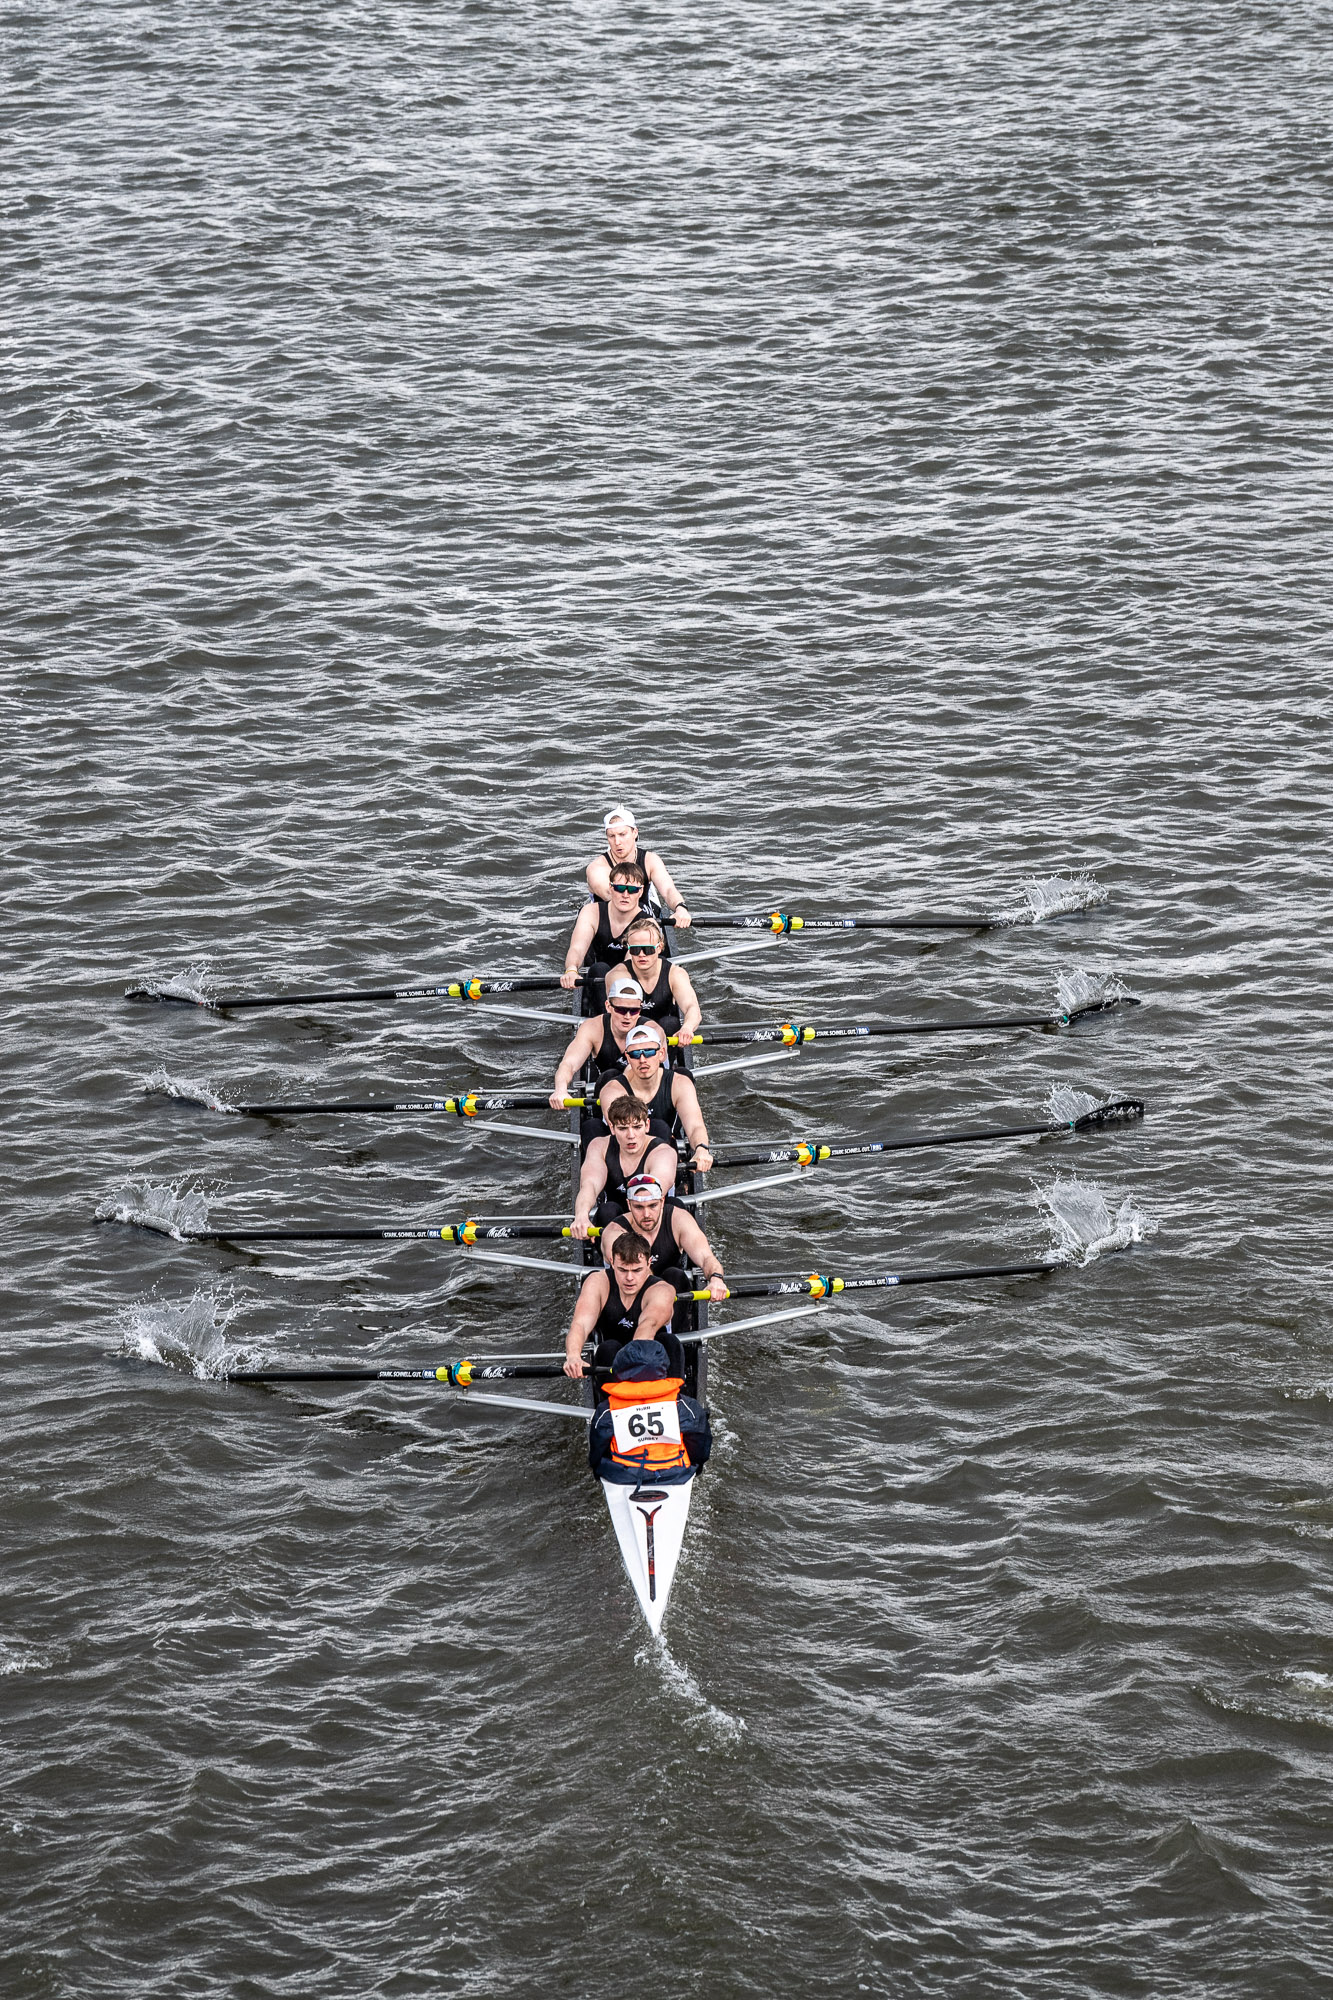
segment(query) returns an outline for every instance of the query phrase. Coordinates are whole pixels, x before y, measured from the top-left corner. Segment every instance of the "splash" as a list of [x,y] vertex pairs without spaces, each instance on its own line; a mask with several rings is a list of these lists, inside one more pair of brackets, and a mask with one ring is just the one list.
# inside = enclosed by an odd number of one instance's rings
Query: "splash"
[[36,1651],[20,1649],[0,1639],[0,1677],[30,1671],[44,1671],[52,1664],[50,1658]]
[[230,1112],[233,1108],[222,1099],[203,1081],[173,1077],[162,1067],[147,1076],[144,1082],[145,1091],[152,1094],[160,1094],[218,1112]]
[[1090,1113],[1107,1100],[1069,1086],[1056,1084],[1050,1087],[1045,1108],[1052,1122],[1067,1125]]
[[1073,1178],[1061,1179],[1038,1191],[1038,1204],[1047,1210],[1053,1233],[1056,1256],[1071,1262],[1078,1259],[1084,1266],[1107,1252],[1123,1249],[1155,1233],[1156,1226],[1128,1196],[1121,1197],[1113,1212],[1106,1195],[1094,1185]]
[[1056,984],[1057,1004],[1063,1013],[1072,1014],[1083,1009],[1130,997],[1126,986],[1118,975],[1093,973],[1078,968],[1059,975]]
[[106,1197],[93,1214],[98,1222],[116,1222],[148,1229],[182,1242],[186,1236],[206,1230],[208,1222],[208,1200],[201,1187],[181,1183],[159,1185],[144,1180],[129,1182]]
[[183,972],[170,974],[163,978],[146,978],[137,986],[127,988],[127,993],[141,993],[159,999],[185,1001],[204,1006],[212,1006],[215,992],[209,961],[201,960],[187,967]]
[[719,1708],[708,1700],[695,1677],[670,1651],[661,1636],[646,1642],[636,1655],[636,1664],[655,1668],[667,1690],[685,1704],[693,1713],[693,1718],[704,1726],[719,1743],[737,1744],[747,1729],[744,1721]]
[[125,1313],[120,1353],[124,1356],[189,1374],[198,1379],[215,1379],[230,1372],[237,1364],[252,1360],[245,1350],[229,1345],[226,1335],[238,1307],[231,1287],[199,1289],[183,1304],[150,1299],[131,1306]]
[[1027,878],[1021,885],[1023,904],[1012,916],[1012,921],[1038,923],[1054,917],[1096,907],[1107,902],[1108,892],[1088,874],[1058,875]]

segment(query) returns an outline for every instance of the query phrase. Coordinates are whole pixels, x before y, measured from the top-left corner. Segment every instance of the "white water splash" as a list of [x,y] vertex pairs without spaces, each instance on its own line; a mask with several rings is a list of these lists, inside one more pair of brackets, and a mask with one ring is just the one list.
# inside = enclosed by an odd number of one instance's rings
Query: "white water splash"
[[1082,1009],[1130,997],[1126,986],[1118,975],[1097,973],[1081,969],[1074,969],[1059,975],[1056,984],[1056,995],[1059,1008],[1063,1013],[1072,1014]]
[[245,1350],[229,1345],[226,1335],[238,1307],[231,1287],[201,1288],[183,1303],[152,1299],[132,1305],[125,1313],[120,1352],[125,1356],[187,1373],[199,1379],[212,1379],[228,1374],[237,1364],[249,1364],[252,1358]]
[[95,1209],[95,1221],[127,1224],[152,1230],[180,1241],[187,1235],[205,1231],[208,1224],[208,1198],[199,1186],[182,1183],[159,1185],[144,1180],[126,1183],[107,1196]]
[[664,1640],[659,1636],[646,1642],[636,1655],[636,1665],[653,1667],[659,1674],[668,1691],[686,1704],[698,1722],[702,1723],[720,1743],[736,1744],[747,1731],[744,1721],[728,1713],[709,1701],[692,1673],[671,1653]]
[[1014,921],[1037,923],[1053,917],[1099,906],[1107,901],[1108,893],[1094,878],[1086,874],[1057,875],[1047,877],[1026,879],[1021,886],[1024,906],[1014,915]]
[[1050,1087],[1045,1108],[1053,1123],[1070,1124],[1090,1113],[1107,1100],[1069,1086],[1056,1084]]
[[144,1079],[144,1091],[153,1094],[161,1094],[219,1112],[230,1112],[232,1107],[217,1095],[205,1081],[173,1077],[162,1067]]
[[145,977],[139,984],[138,990],[158,998],[186,1000],[202,1005],[211,1005],[216,987],[212,977],[209,960],[202,960],[188,966],[183,972],[169,974],[163,978]]
[[1085,1265],[1108,1252],[1123,1249],[1155,1233],[1156,1225],[1137,1207],[1131,1196],[1122,1196],[1113,1210],[1107,1196],[1097,1186],[1072,1178],[1062,1178],[1037,1191],[1037,1203],[1046,1210],[1051,1224],[1056,1255],[1071,1262],[1076,1259]]
[[43,1671],[52,1664],[48,1657],[35,1651],[25,1650],[12,1646],[6,1641],[0,1639],[0,1677],[30,1671]]
[[1320,1695],[1333,1695],[1333,1675],[1312,1670],[1289,1670],[1284,1677],[1288,1682],[1304,1690]]

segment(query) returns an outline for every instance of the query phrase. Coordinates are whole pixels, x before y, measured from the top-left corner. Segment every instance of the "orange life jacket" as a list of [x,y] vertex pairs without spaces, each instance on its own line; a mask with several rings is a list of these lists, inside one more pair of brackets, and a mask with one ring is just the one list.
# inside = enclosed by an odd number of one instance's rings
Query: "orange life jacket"
[[[682,1439],[653,1437],[650,1416],[646,1416],[643,1439],[622,1448],[616,1443],[614,1431],[608,1456],[614,1464],[649,1476],[687,1468],[691,1462]],[[684,1384],[683,1378],[666,1377],[640,1381],[609,1380],[605,1386],[608,1402],[614,1418],[617,1412],[632,1412],[636,1406],[666,1403],[675,1404]]]

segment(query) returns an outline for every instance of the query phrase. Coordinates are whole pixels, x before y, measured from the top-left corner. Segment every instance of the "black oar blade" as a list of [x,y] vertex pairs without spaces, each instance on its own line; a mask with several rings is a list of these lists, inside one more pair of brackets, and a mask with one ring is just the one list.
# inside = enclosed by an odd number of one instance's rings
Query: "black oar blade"
[[1136,1099],[1121,1099],[1097,1107],[1072,1122],[1070,1129],[1079,1132],[1096,1129],[1106,1126],[1125,1124],[1141,1120],[1146,1114],[1145,1101]]
[[135,987],[126,991],[123,997],[129,1001],[179,1005],[211,1010],[215,1004],[210,998],[163,991],[147,987]]

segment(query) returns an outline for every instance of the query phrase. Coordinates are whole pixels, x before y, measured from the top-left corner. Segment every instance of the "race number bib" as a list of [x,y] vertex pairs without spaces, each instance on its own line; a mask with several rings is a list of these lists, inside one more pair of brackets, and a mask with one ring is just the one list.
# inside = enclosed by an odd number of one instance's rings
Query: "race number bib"
[[615,1447],[622,1454],[639,1450],[648,1445],[669,1442],[680,1443],[681,1435],[678,1409],[674,1400],[640,1405],[612,1411]]

